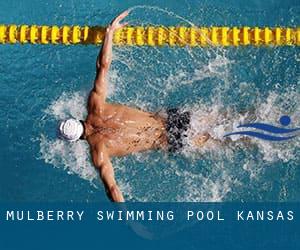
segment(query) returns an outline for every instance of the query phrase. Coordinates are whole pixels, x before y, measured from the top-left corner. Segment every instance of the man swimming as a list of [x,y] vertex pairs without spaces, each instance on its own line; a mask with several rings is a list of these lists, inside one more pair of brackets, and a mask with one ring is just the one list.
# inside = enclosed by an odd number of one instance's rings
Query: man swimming
[[[109,198],[113,201],[120,202],[124,201],[123,195],[117,185],[114,175],[114,170],[110,160],[111,157],[115,157],[124,156],[132,153],[154,149],[168,150],[171,152],[179,151],[183,146],[183,140],[190,123],[190,112],[181,112],[177,109],[169,109],[167,112],[167,119],[156,114],[143,111],[123,105],[108,103],[106,102],[107,90],[107,78],[112,59],[112,45],[114,32],[118,29],[125,27],[128,23],[120,23],[130,12],[125,11],[113,20],[107,28],[102,48],[97,58],[96,65],[96,77],[94,82],[94,86],[89,95],[88,102],[88,114],[85,121],[80,121],[72,118],[61,122],[59,125],[59,135],[62,139],[73,142],[82,139],[87,140],[90,146],[92,160],[95,167],[99,172]],[[209,134],[202,134],[195,137],[194,141],[195,145],[200,146],[204,144],[209,138]]]

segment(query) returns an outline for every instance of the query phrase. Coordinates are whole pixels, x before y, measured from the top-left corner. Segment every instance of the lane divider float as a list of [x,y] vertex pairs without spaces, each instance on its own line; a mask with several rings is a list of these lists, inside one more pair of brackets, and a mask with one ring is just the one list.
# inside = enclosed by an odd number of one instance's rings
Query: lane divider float
[[[133,27],[126,27],[115,32],[114,37],[114,44],[118,45],[139,46],[188,46],[192,47],[217,46],[245,46],[249,45],[256,46],[300,46],[300,27],[206,27],[190,27],[178,26],[180,27],[170,26],[166,27],[162,26],[150,26],[146,27],[138,26]],[[17,43],[24,44],[28,43],[33,44],[61,44],[65,45],[90,44],[101,44],[103,41],[106,27],[94,26],[58,26],[16,25],[0,25],[0,44],[15,44]]]

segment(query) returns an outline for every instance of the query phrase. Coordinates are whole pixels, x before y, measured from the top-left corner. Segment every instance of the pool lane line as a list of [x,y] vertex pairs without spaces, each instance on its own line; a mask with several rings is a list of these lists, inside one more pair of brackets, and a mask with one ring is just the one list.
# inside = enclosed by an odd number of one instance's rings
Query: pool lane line
[[[128,26],[115,32],[114,37],[114,44],[122,46],[178,46],[182,47],[187,46],[193,47],[220,46],[224,47],[231,46],[300,46],[300,27],[212,27],[156,26],[146,26],[148,27],[138,26],[132,27]],[[105,35],[105,27],[97,26],[61,26],[15,25],[0,25],[0,44],[51,44],[76,45],[80,44],[87,45],[97,45],[102,43]]]

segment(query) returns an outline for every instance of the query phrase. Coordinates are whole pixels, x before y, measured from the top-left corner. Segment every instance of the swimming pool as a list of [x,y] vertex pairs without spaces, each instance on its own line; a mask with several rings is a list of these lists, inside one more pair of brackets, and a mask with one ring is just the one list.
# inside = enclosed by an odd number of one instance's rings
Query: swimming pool
[[[86,114],[85,101],[94,79],[96,58],[99,48],[92,46],[62,46],[0,45],[1,125],[1,150],[0,201],[102,201],[106,199],[103,188],[90,162],[87,146],[83,141],[70,146],[56,139],[55,128],[58,120],[70,115],[81,118]],[[212,122],[207,125],[217,137],[233,129],[238,123],[254,119],[278,125],[280,115],[290,115],[296,128],[300,126],[299,47],[257,48],[252,47],[236,48],[181,48],[115,47],[114,59],[110,76],[110,91],[109,100],[142,108],[151,111],[161,111],[171,106],[187,108],[200,117],[210,114]],[[300,136],[291,141],[276,144],[253,139],[251,145],[238,144],[226,146],[215,145],[206,147],[196,152],[190,148],[178,156],[158,152],[143,153],[113,160],[117,180],[127,200],[136,201],[299,201],[300,193]],[[188,25],[192,23],[199,25],[256,26],[299,26],[299,1],[263,1],[194,1],[114,1],[20,1],[12,0],[0,3],[0,23],[57,24],[70,24],[89,25],[106,24],[123,9],[133,8],[128,22],[133,25]],[[194,129],[199,130],[204,129],[202,124],[194,123]]]

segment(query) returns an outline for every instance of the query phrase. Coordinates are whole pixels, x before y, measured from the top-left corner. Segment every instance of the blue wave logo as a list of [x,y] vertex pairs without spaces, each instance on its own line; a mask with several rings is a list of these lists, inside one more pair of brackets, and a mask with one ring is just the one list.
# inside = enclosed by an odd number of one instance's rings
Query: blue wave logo
[[[257,130],[261,130],[261,132],[258,131],[244,131],[232,132],[224,135],[224,137],[228,137],[234,135],[244,135],[257,138],[260,139],[270,141],[284,141],[292,139],[298,136],[296,132],[300,131],[300,128],[283,128],[289,126],[291,123],[291,118],[288,116],[282,116],[279,121],[280,123],[283,127],[277,127],[269,124],[263,123],[250,123],[241,125],[236,128],[251,128]],[[267,132],[268,133],[262,133],[262,132]]]

